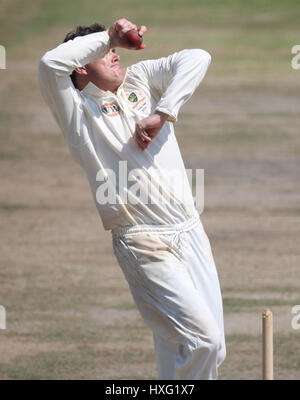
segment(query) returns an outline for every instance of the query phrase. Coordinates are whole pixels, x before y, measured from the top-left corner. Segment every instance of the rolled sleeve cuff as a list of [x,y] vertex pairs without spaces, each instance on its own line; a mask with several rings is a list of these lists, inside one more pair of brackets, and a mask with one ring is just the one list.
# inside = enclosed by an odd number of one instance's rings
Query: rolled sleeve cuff
[[161,107],[156,107],[155,111],[158,111],[168,115],[167,121],[172,122],[177,122],[177,115],[176,115],[169,110],[165,108]]

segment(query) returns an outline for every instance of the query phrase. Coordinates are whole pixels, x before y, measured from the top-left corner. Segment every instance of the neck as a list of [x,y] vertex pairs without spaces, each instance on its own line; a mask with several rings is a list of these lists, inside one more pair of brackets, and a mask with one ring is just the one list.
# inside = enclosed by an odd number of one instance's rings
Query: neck
[[104,91],[109,91],[113,93],[116,93],[118,89],[123,82],[126,74],[126,69],[122,69],[122,74],[115,80],[108,81],[108,80],[97,77],[96,79],[90,79],[91,82],[100,89]]
[[83,90],[85,86],[89,83],[89,79],[87,77],[83,76],[80,76],[76,78],[76,88],[81,91],[82,90]]
[[109,91],[113,93],[116,93],[118,89],[122,82],[120,83],[116,83],[102,82],[95,82],[91,80],[92,83],[100,89],[104,91]]
[[88,83],[91,82],[100,89],[104,91],[109,91],[113,93],[116,93],[118,89],[122,82],[114,84],[110,84],[106,82],[102,82],[90,80],[80,80],[80,81],[76,83],[77,89],[81,90],[79,91],[83,90]]

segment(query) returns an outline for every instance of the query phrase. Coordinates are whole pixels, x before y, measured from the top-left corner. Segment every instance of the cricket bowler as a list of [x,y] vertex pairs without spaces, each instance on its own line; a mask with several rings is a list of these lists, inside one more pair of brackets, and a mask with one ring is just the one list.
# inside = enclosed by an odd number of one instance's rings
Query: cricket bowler
[[125,69],[121,67],[117,47],[143,52],[144,44],[134,47],[126,40],[128,32],[134,30],[141,37],[148,31],[145,26],[139,27],[123,17],[107,28],[97,23],[87,27],[79,27],[67,35],[63,43],[46,53],[40,60],[39,73],[41,92],[68,143],[71,155],[85,172],[105,230],[111,230],[113,250],[130,288],[131,294],[142,317],[152,331],[159,379],[210,380],[217,379],[219,367],[226,357],[222,300],[219,280],[210,245],[197,211],[179,147],[174,132],[174,126],[181,108],[190,98],[203,79],[211,62],[210,53],[201,49],[185,49],[159,59],[141,61]]

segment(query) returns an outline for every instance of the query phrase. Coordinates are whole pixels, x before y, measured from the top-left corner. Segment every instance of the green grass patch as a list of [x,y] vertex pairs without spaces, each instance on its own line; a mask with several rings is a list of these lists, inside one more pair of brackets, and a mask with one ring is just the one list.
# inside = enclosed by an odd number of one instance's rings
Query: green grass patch
[[112,308],[118,310],[130,310],[137,309],[136,305],[134,303],[130,302],[126,302],[128,301],[121,303],[113,305],[113,306],[109,308]]
[[[39,205],[33,205],[18,203],[12,204],[14,203],[7,203],[4,202],[0,203],[0,211],[12,212],[19,211],[23,211],[42,210],[50,210],[51,208],[47,206]],[[0,154],[0,160],[1,158],[1,152]]]
[[[274,335],[274,359],[275,369],[279,371],[282,369],[290,370],[294,372],[300,370],[300,359],[299,355],[300,353],[300,349],[299,331],[294,332],[287,335]],[[298,375],[300,379],[300,374],[298,374]]]
[[272,211],[278,215],[282,214],[283,215],[287,214],[288,215],[299,215],[300,213],[300,208],[298,207],[292,207],[288,208],[274,208]]
[[115,351],[114,349],[110,350],[96,350],[92,347],[88,346],[81,346],[71,351],[46,351],[30,356],[17,356],[12,363],[0,363],[0,372],[4,374],[11,379],[33,380],[72,379],[101,379],[101,375],[107,374],[108,365],[117,371],[120,364],[124,364],[128,365],[130,375],[130,367],[139,362],[148,363],[153,363],[154,359],[152,350],[126,350],[126,349]]
[[[271,0],[245,2],[241,0],[229,0],[225,1],[211,0],[187,0],[183,2],[179,0],[153,0],[149,2],[115,0],[113,4],[107,0],[87,0],[83,3],[78,0],[69,0],[63,2],[59,0],[11,0],[2,6],[0,21],[0,35],[2,42],[8,46],[21,44],[24,39],[53,27],[72,27],[79,24],[89,24],[95,21],[101,22],[108,26],[119,17],[126,17],[139,24],[145,24],[150,27],[165,27],[173,31],[173,39],[179,26],[188,29],[192,26],[208,29],[215,27],[219,29],[240,29],[246,32],[252,32],[253,36],[245,35],[245,39],[258,46],[262,46],[264,42],[264,37],[268,36],[274,43],[283,36],[280,30],[284,27],[298,28],[298,17],[300,9],[300,3],[294,0],[290,0],[283,2]],[[238,36],[234,41],[239,41],[243,39]],[[257,35],[260,40],[255,43]],[[279,33],[274,37],[275,30]],[[274,35],[268,35],[271,30]]]
[[261,337],[257,335],[243,334],[228,334],[230,335],[226,335],[226,341],[228,344],[239,343],[256,343],[261,341]]
[[32,206],[25,204],[16,204],[4,203],[0,203],[0,209],[1,211],[5,211],[12,212],[22,210],[31,210],[32,208]]
[[265,308],[269,308],[281,306],[288,306],[292,307],[292,305],[296,304],[300,304],[300,299],[288,300],[281,299],[275,298],[269,298],[255,299],[236,297],[224,297],[223,300],[224,312],[226,313],[245,312],[249,311],[250,312],[256,312]]
[[288,294],[286,293],[298,295],[299,293],[299,286],[284,286],[266,285],[264,286],[255,286],[251,287],[251,290],[249,290],[249,285],[247,288],[243,287],[231,287],[227,286],[222,288],[223,294],[223,295],[229,293],[235,293],[242,292],[246,294],[251,291],[252,294],[255,293],[262,295],[266,293],[277,293]]
[[[0,151],[0,160],[16,160],[21,158],[19,154],[18,153],[6,152]],[[0,208],[1,210],[1,206],[0,204]]]
[[1,123],[6,122],[10,120],[11,114],[7,112],[3,111],[0,111],[0,121]]
[[[196,139],[202,144],[210,144],[214,143],[217,145],[236,145],[245,143],[246,144],[256,144],[260,143],[262,144],[278,142],[286,142],[290,137],[286,135],[281,131],[277,132],[268,127],[265,131],[251,127],[251,125],[242,130],[232,127],[230,131],[226,130],[226,125],[221,128],[216,127],[212,133],[204,133],[205,128],[201,128],[203,132],[198,131],[193,127],[183,125],[177,128],[180,137],[186,141],[192,141]],[[185,133],[180,135],[180,132],[184,132]]]
[[88,310],[84,311],[74,310],[74,314],[70,313],[49,313],[35,312],[15,313],[8,307],[6,307],[8,316],[7,327],[7,334],[9,334],[9,338],[32,341],[30,340],[53,343],[71,343],[75,344],[92,343],[104,343],[112,341],[119,342],[130,342],[133,340],[140,342],[144,340],[145,336],[150,333],[149,329],[141,319],[138,319],[131,324],[123,322],[126,320],[126,312],[120,313],[120,320],[116,319],[114,323],[109,324],[101,318],[102,309],[99,309],[99,318],[95,315],[91,316]]

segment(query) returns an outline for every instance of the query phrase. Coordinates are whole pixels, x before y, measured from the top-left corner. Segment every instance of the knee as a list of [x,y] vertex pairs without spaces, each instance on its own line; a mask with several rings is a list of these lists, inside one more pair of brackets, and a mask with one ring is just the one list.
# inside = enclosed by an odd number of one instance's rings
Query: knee
[[[182,343],[177,350],[179,350],[176,359],[176,368],[185,368],[180,372],[184,371],[186,377],[186,371],[190,368],[191,373],[199,379],[217,379],[218,373],[218,368],[224,360],[226,356],[226,353],[224,337],[219,331],[214,331],[212,332],[206,332],[205,336],[203,333],[195,336],[185,347]],[[193,366],[193,364],[197,368],[197,372]]]
[[200,320],[198,324],[195,322],[193,327],[194,329],[189,331],[187,337],[189,338],[191,349],[192,351],[199,348],[208,353],[207,355],[211,354],[215,358],[217,354],[218,357],[225,358],[225,352],[226,352],[224,344],[224,335],[218,325],[213,320],[211,323],[203,324]]
[[225,345],[224,336],[220,333],[222,332],[216,331],[218,332],[209,332],[206,336],[204,341],[208,351],[212,354],[215,354],[217,358],[218,362],[218,364],[220,364],[225,360],[226,354],[226,349]]

